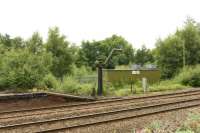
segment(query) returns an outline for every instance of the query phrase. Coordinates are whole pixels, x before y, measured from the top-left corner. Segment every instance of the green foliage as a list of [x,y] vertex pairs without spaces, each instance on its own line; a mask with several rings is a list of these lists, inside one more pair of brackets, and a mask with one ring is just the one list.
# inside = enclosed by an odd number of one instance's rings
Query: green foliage
[[90,83],[82,83],[78,82],[78,80],[71,76],[65,76],[63,79],[62,85],[61,83],[60,86],[58,89],[58,91],[66,93],[68,93],[82,95],[90,95],[92,93],[92,89],[94,86]]
[[128,96],[133,94],[129,88],[124,88],[122,89],[118,89],[120,90],[114,91],[115,92],[111,95],[115,94],[113,95],[117,96]]
[[74,65],[72,67],[72,75],[79,77],[83,76],[94,75],[97,73],[94,71],[92,71],[92,69],[86,66],[84,66],[78,67]]
[[174,76],[184,65],[184,61],[186,65],[195,65],[200,63],[200,33],[199,31],[200,27],[196,22],[191,19],[187,19],[185,25],[181,30],[177,30],[177,32],[176,33],[169,36],[166,39],[162,40],[158,40],[156,44],[156,48],[155,52],[158,65],[160,68],[162,73],[162,77],[165,78],[170,78]]
[[134,58],[134,63],[139,64],[142,66],[146,63],[153,63],[154,62],[154,58],[152,53],[151,50],[146,48],[144,44],[142,47],[142,48],[137,50],[135,55]]
[[192,112],[194,113],[189,113],[188,117],[187,118],[184,122],[182,126],[181,127],[177,129],[176,133],[199,133],[200,131],[200,123],[199,125],[200,119],[200,114],[196,112]]
[[38,84],[49,71],[49,67],[51,66],[51,55],[49,54],[41,54],[40,56],[36,56],[32,54],[25,50],[12,50],[8,52],[6,52],[2,57],[1,55],[0,66],[0,87],[1,89],[10,88],[14,89],[15,88],[31,88],[36,87],[39,85]]
[[8,34],[2,35],[0,33],[0,47],[1,45],[3,49],[4,48],[5,51],[12,49],[20,49],[21,47],[21,49],[25,47],[24,40],[20,37],[16,37],[12,39],[10,37]]
[[34,53],[35,54],[39,53],[43,51],[43,42],[42,37],[38,34],[40,33],[37,32],[33,33],[32,37],[26,41],[26,46],[30,52]]
[[192,86],[195,87],[199,87],[200,85],[200,65],[196,65],[196,66],[185,67],[185,68],[180,71],[180,72],[175,78],[176,81],[184,85]]
[[68,43],[65,39],[65,36],[61,35],[60,36],[59,29],[57,27],[49,29],[48,38],[46,46],[47,53],[48,52],[52,53],[53,57],[53,64],[51,68],[51,71],[54,75],[55,76],[62,79],[64,75],[71,72],[71,66],[73,62],[73,58],[71,50],[69,47],[69,41]]
[[113,48],[119,48],[123,49],[123,52],[118,53],[120,54],[115,54],[111,60],[110,60],[106,66],[108,68],[114,68],[117,64],[122,65],[126,65],[133,61],[134,51],[132,47],[123,37],[115,35],[113,35],[113,36],[104,40],[98,41],[88,42],[90,41],[83,41],[81,45],[81,49],[79,51],[78,58],[76,64],[79,66],[84,65],[92,67],[94,70],[96,66],[95,64],[96,60],[100,60],[105,61],[106,58],[109,54]]
[[54,90],[59,87],[59,81],[50,73],[46,75],[45,76],[41,82],[40,85],[42,88],[46,88]]
[[10,36],[8,34],[2,35],[0,33],[0,44],[2,45],[6,48],[11,48],[12,46],[12,42]]
[[162,81],[159,83],[154,84],[149,87],[149,90],[152,92],[162,91],[173,90],[178,90],[187,88],[187,86],[180,84],[182,83],[177,83],[172,80],[164,80],[166,81]]
[[[179,29],[173,34],[162,40],[160,38],[156,44],[156,48],[152,50],[148,49],[144,46],[135,52],[131,44],[122,37],[121,36],[113,35],[112,36],[99,41],[83,41],[80,47],[69,43],[64,35],[60,34],[59,29],[56,27],[49,29],[47,42],[43,42],[42,38],[36,31],[27,41],[20,37],[11,37],[6,34],[4,35],[0,34],[0,89],[11,89],[21,88],[25,89],[30,88],[50,88],[64,92],[78,94],[90,94],[95,85],[96,79],[95,72],[96,65],[95,63],[97,60],[104,61],[113,48],[121,48],[123,51],[119,53],[114,53],[111,59],[105,67],[108,68],[114,68],[118,65],[128,66],[129,64],[134,63],[143,65],[147,63],[152,63],[156,62],[162,73],[162,78],[171,78],[175,76],[175,79],[163,81],[156,84],[150,85],[150,91],[156,91],[183,89],[188,86],[200,87],[200,67],[193,65],[200,64],[200,25],[193,20],[189,18],[183,28]],[[116,95],[127,95],[131,94],[129,89],[130,85],[125,84],[121,81],[116,84],[105,86],[105,95],[115,94]],[[136,89],[138,93],[142,92],[141,85],[135,84]],[[193,66],[195,67],[185,67],[182,71],[181,69],[185,66]],[[124,69],[128,67],[120,67]],[[175,75],[179,72],[178,76]]]
[[163,128],[162,125],[163,125],[161,121],[153,121],[149,126],[150,131],[155,132],[160,132],[165,131],[161,128]]
[[185,28],[179,31],[178,30],[176,34],[180,35],[183,41],[184,41],[185,47],[186,61],[186,65],[195,65],[199,63],[200,63],[200,25],[193,20],[194,19],[188,18],[186,22],[185,23]]
[[174,76],[183,65],[182,64],[183,60],[182,56],[182,50],[183,42],[179,36],[175,35],[171,36],[170,36],[163,41],[159,40],[157,43],[156,47],[156,56],[158,65],[160,68],[162,73],[162,77],[165,78],[170,78]]

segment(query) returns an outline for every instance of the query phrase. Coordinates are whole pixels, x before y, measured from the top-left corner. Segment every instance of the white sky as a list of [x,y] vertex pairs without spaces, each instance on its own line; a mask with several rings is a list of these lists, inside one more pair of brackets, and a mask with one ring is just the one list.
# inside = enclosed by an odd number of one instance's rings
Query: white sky
[[152,49],[157,38],[161,37],[161,38],[165,37],[169,34],[174,32],[177,28],[182,26],[187,16],[190,16],[200,23],[200,2],[197,0],[0,0],[0,33],[7,33],[12,36],[20,36],[24,38],[30,37],[34,31],[40,32],[43,37],[47,38],[48,27],[59,26],[61,33],[66,35],[68,40],[79,45],[82,40],[100,40],[115,34],[120,35],[133,44],[133,47],[138,48],[143,44]]

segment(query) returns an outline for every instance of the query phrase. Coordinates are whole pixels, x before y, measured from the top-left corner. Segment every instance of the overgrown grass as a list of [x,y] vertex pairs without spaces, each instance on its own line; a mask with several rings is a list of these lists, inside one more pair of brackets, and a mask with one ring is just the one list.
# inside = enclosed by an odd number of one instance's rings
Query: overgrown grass
[[175,81],[184,85],[187,85],[195,87],[200,87],[200,65],[195,65],[197,66],[188,66],[181,70],[179,74],[174,78]]
[[190,87],[188,86],[186,86],[174,81],[175,80],[164,80],[166,81],[162,81],[158,83],[156,83],[154,84],[149,86],[149,90],[152,92],[164,91],[177,90],[188,88]]
[[[88,96],[92,94],[93,92],[93,88],[97,88],[97,81],[96,72],[92,71],[88,68],[85,67],[79,68],[74,67],[73,72],[73,74],[64,77],[62,81],[59,80],[55,78],[52,74],[48,74],[38,83],[38,87],[35,87],[31,90],[29,91],[45,90],[78,95],[83,95]],[[178,90],[182,89],[189,88],[195,83],[196,86],[199,81],[198,79],[200,76],[200,66],[198,65],[199,66],[187,67],[180,71],[180,73],[172,79],[171,80],[167,80],[161,81],[157,83],[151,84],[148,85],[148,91],[151,92],[169,91]],[[129,96],[135,94],[139,94],[143,93],[143,90],[141,81],[136,81],[133,86],[133,90],[131,92],[131,85],[129,84],[125,84],[122,82],[116,83],[118,84],[113,84],[104,82],[104,95],[107,96]],[[23,89],[14,89],[19,92],[23,92],[25,90]]]
[[[144,93],[144,90],[143,90],[141,81],[137,81],[133,86],[131,91],[131,85],[129,84],[120,84],[119,86],[110,84],[109,85],[104,87],[105,93],[103,94],[107,95],[122,96],[129,96],[135,94],[140,94]],[[172,79],[173,80],[168,80],[157,82],[159,83],[149,84],[148,86],[147,93],[150,92],[154,92],[169,91],[173,91],[183,89],[190,88],[190,86],[183,85],[180,83]]]
[[92,94],[92,88],[94,88],[94,84],[90,83],[79,83],[78,80],[71,76],[66,76],[65,78],[64,76],[63,82],[60,82],[60,84],[58,88],[57,87],[56,91],[64,93],[79,95],[88,95]]
[[186,120],[181,126],[181,127],[178,128],[176,133],[190,132],[193,133],[200,133],[200,113],[196,112],[192,112],[194,113],[189,113],[189,114]]
[[175,123],[176,127],[177,126],[176,128],[173,124],[172,126],[173,123],[170,122],[166,120],[165,121],[161,120],[155,120],[153,121],[149,124],[144,127],[143,126],[142,132],[145,133],[163,133],[168,132],[172,133],[170,132],[179,133],[200,133],[200,113],[196,111],[192,112],[190,112],[184,121],[180,121],[180,123],[176,125]]

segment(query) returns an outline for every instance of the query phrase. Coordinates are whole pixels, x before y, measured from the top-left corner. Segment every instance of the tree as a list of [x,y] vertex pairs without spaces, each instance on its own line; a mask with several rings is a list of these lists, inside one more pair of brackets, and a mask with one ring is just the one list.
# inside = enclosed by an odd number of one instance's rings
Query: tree
[[175,35],[170,35],[172,36],[168,36],[165,40],[158,40],[156,44],[156,55],[157,63],[160,69],[162,74],[162,78],[169,78],[173,77],[182,66],[183,58],[182,50],[183,42],[181,38],[179,36]]
[[34,87],[38,87],[40,83],[43,79],[49,72],[49,69],[51,65],[52,61],[51,54],[44,53],[40,55],[35,55],[24,49],[12,49],[12,50],[5,52],[3,57],[0,55],[1,58],[0,63],[0,88],[3,89],[7,88],[12,89],[18,88],[31,89]]
[[176,34],[180,36],[184,42],[185,50],[185,59],[186,57],[185,61],[186,65],[195,65],[199,63],[200,63],[200,30],[198,29],[200,29],[199,25],[192,19],[190,18],[189,17],[185,23],[185,28],[179,31],[178,30]]
[[169,36],[165,39],[163,41],[161,40],[158,41],[156,46],[156,50],[157,62],[161,70],[163,79],[164,78],[170,78],[174,76],[180,69],[180,68],[184,67],[184,64],[188,65],[192,65],[199,64],[200,62],[200,30],[199,24],[198,24],[193,20],[194,19],[188,18],[183,28],[176,31],[175,34]]
[[7,50],[13,49],[17,49],[24,48],[25,44],[24,46],[24,42],[22,38],[20,37],[16,37],[12,39],[8,34],[2,35],[0,33],[0,45],[4,45],[2,46]]
[[41,36],[40,36],[38,32],[34,32],[36,33],[33,33],[32,37],[26,41],[26,46],[30,52],[34,53],[35,54],[39,53],[43,51],[43,40]]
[[142,66],[146,63],[153,63],[154,61],[154,60],[151,50],[146,48],[145,45],[142,45],[142,48],[137,50],[135,56],[134,57],[134,61],[136,64],[140,64]]
[[46,51],[52,53],[53,57],[53,64],[51,68],[51,71],[54,75],[55,76],[62,79],[64,75],[70,73],[71,71],[71,66],[73,62],[73,57],[71,51],[71,49],[69,47],[69,43],[70,42],[66,41],[65,36],[61,35],[60,36],[59,29],[57,27],[51,28],[50,28],[48,33],[48,37],[46,45]]
[[81,45],[81,47],[79,51],[79,56],[77,62],[75,63],[79,65],[78,66],[82,65],[91,66],[94,70],[96,66],[95,63],[97,60],[101,60],[104,61],[109,54],[112,49],[115,48],[121,48],[123,51],[117,54],[113,55],[112,59],[110,60],[106,66],[106,68],[113,68],[117,65],[124,65],[128,64],[133,61],[134,51],[131,44],[128,43],[123,37],[115,35],[112,36],[103,40],[97,41],[91,41],[93,42],[87,41],[83,41]]
[[11,48],[12,46],[12,41],[9,35],[8,34],[2,35],[0,33],[0,44],[7,48]]

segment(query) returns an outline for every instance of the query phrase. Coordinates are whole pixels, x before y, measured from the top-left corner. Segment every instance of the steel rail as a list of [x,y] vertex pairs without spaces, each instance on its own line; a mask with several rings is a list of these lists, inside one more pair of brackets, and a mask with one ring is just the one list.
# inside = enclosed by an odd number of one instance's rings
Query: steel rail
[[48,107],[35,108],[31,109],[23,109],[19,110],[5,111],[0,112],[0,116],[4,114],[18,113],[19,111],[19,113],[24,112],[41,111],[55,109],[65,108],[69,108],[78,106],[82,106],[87,105],[85,106],[96,104],[106,103],[111,102],[109,103],[121,101],[132,100],[143,99],[147,99],[159,97],[172,96],[172,95],[183,94],[196,92],[200,92],[200,90],[196,89],[194,90],[185,91],[179,92],[173,92],[165,94],[158,94],[147,96],[130,97],[126,98],[113,99],[103,100],[91,102],[83,103],[75,104],[67,105],[63,105]]
[[[56,111],[52,111],[51,108],[48,110],[50,112],[44,112],[34,113],[28,112],[31,114],[23,114],[25,113],[24,111],[20,112],[17,112],[18,113],[21,113],[21,115],[16,115],[11,112],[7,114],[8,115],[10,116],[2,117],[0,117],[0,120],[7,119],[12,119],[16,118],[25,117],[30,117],[28,116],[33,117],[37,115],[45,115],[64,112],[67,110],[68,111],[73,111],[74,109],[69,109],[69,107],[60,107],[65,109],[61,109]],[[167,96],[161,99],[159,98],[161,97],[153,97],[156,99],[150,99],[153,101],[158,100],[162,100],[171,98],[175,98],[189,96],[199,95],[200,93],[200,92],[196,91],[198,92],[194,91],[196,92],[188,92],[188,95],[187,93],[183,94],[171,95]],[[143,104],[148,101],[146,101],[144,100],[139,102],[139,103],[134,102],[136,101],[127,102],[129,101],[133,99],[127,99],[125,100],[129,100],[128,101],[124,101],[125,99],[121,100],[119,101],[124,103],[116,103],[113,105],[109,105],[115,107],[116,107],[121,105],[125,103],[123,102],[126,102],[130,105],[130,104],[134,104],[135,103],[136,105]],[[83,107],[77,108],[75,109],[76,111],[79,110],[85,110],[90,109],[92,108],[87,106],[82,108]],[[104,106],[99,105],[98,107],[96,104],[95,108],[97,109],[98,108],[103,108],[108,106],[106,105],[102,105]],[[102,103],[107,104],[105,101]],[[115,102],[119,102],[118,100]],[[98,104],[102,104],[101,102]],[[32,112],[35,111],[34,109]],[[17,113],[15,111],[14,113]],[[0,116],[2,115],[1,113]],[[11,115],[8,114],[10,114],[11,113]]]
[[[172,101],[164,103],[158,103],[153,105],[149,105],[145,106],[145,105],[138,107],[131,108],[127,109],[123,109],[111,111],[102,112],[100,113],[96,113],[84,115],[68,117],[56,119],[47,120],[35,122],[30,122],[21,124],[17,124],[5,126],[0,127],[0,132],[3,129],[21,128],[24,127],[31,126],[35,125],[36,127],[38,125],[42,126],[42,124],[55,124],[57,122],[61,122],[69,120],[83,119],[103,116],[104,115],[110,115],[118,113],[124,113],[130,111],[136,111],[145,109],[149,109],[159,107],[172,105],[177,104],[181,104],[190,102],[199,101],[200,101],[200,97],[194,97],[196,98],[184,99],[177,101]],[[65,129],[72,128],[73,126],[71,127],[65,127]],[[195,106],[200,105],[200,103],[196,104],[195,105]],[[56,129],[51,129],[51,131],[54,130]],[[77,127],[76,125],[75,127]],[[58,130],[57,128],[56,130]]]
[[144,113],[131,116],[121,117],[123,118],[117,118],[106,120],[99,121],[95,122],[91,122],[89,123],[76,125],[65,127],[54,129],[48,129],[44,131],[34,132],[37,133],[52,133],[56,132],[55,133],[64,131],[69,130],[85,127],[87,127],[101,124],[105,124],[113,122],[117,122],[117,121],[130,119],[142,117],[147,116],[154,115],[158,114],[163,113],[174,111],[182,109],[184,109],[200,106],[200,103],[196,103],[198,104],[194,104],[180,107],[176,107],[163,110],[153,111],[148,113]]

